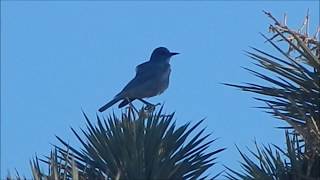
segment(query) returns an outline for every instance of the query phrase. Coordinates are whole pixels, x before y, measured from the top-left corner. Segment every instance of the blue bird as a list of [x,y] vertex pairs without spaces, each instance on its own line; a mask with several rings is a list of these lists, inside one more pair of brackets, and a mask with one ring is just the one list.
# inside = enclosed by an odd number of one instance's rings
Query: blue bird
[[99,110],[101,113],[116,103],[122,101],[118,107],[120,108],[125,106],[133,101],[137,99],[149,105],[152,105],[142,98],[147,98],[155,96],[160,94],[164,92],[168,88],[171,69],[169,63],[172,56],[179,54],[175,52],[170,52],[167,48],[163,47],[157,47],[152,53],[149,61],[145,62],[141,64],[136,67],[136,74],[134,78],[124,87],[122,91],[115,96],[112,100],[100,108]]

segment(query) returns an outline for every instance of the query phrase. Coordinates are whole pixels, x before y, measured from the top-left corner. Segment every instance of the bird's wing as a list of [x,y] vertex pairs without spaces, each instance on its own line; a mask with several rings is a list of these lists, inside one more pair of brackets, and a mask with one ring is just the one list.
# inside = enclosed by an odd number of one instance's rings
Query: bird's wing
[[148,61],[149,62],[145,62],[137,66],[136,67],[136,73],[135,78],[139,79],[140,80],[147,80],[151,77],[156,73],[156,69],[153,68],[155,68],[154,64],[153,64]]
[[119,96],[121,97],[124,93],[130,89],[134,88],[140,85],[142,85],[146,82],[152,80],[153,76],[154,78],[158,72],[157,68],[153,64],[148,61],[137,66],[136,69],[136,74],[134,78],[130,81],[116,97]]
[[145,62],[136,66],[136,74],[140,74],[141,72],[145,71],[146,68],[147,70],[150,65],[150,62],[148,61],[146,62]]

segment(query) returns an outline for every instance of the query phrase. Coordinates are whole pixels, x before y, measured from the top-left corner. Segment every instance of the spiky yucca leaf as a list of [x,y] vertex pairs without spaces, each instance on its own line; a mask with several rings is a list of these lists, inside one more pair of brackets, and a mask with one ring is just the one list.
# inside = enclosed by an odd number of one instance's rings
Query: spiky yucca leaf
[[311,164],[309,159],[304,155],[303,151],[303,147],[300,143],[299,139],[299,135],[295,134],[290,134],[286,130],[286,150],[284,150],[275,145],[271,146],[263,146],[261,149],[256,143],[256,152],[250,151],[254,159],[250,158],[238,149],[244,162],[240,163],[244,172],[238,172],[231,169],[227,167],[228,171],[226,177],[231,180],[242,179],[251,180],[258,179],[281,180],[296,180],[307,179],[311,180],[320,177],[319,165],[320,159],[313,159]]
[[[319,101],[320,95],[320,61],[319,57],[320,49],[320,43],[316,38],[308,37],[307,33],[302,34],[289,29],[286,24],[282,24],[278,21],[269,13],[264,12],[275,21],[275,25],[270,25],[270,30],[275,34],[270,39],[262,35],[280,55],[280,58],[256,48],[252,48],[252,52],[247,52],[247,55],[254,60],[256,65],[268,72],[268,74],[249,69],[246,69],[256,76],[266,81],[270,85],[262,85],[251,83],[244,85],[240,85],[226,84],[239,88],[244,91],[252,92],[264,96],[255,99],[265,102],[266,106],[262,107],[277,118],[285,121],[291,126],[287,129],[293,129],[292,139],[290,139],[288,133],[286,135],[287,149],[284,150],[278,147],[274,153],[270,146],[262,149],[257,148],[257,153],[252,152],[256,160],[253,160],[241,152],[240,153],[243,159],[242,168],[246,173],[239,172],[229,169],[228,178],[233,179],[239,178],[246,179],[320,179],[320,105]],[[289,47],[287,51],[283,50],[283,46],[278,45],[279,42],[283,42]],[[286,158],[282,158],[285,154]],[[298,137],[301,137],[298,142]]]
[[[60,155],[65,155],[65,158],[61,158],[58,154],[56,147],[50,154],[46,161],[41,159],[36,158],[31,161],[30,162],[33,178],[35,180],[48,180],[46,179],[55,180],[73,180],[86,179],[89,177],[83,176],[79,177],[79,175],[77,169],[79,169],[75,166],[73,157],[68,153]],[[40,166],[41,161],[46,163],[48,166],[48,170],[47,172],[43,172]]]
[[[162,114],[162,107],[159,111],[146,115],[142,109],[139,114],[127,112],[122,114],[121,120],[114,115],[110,116],[106,119],[102,119],[97,115],[97,125],[92,124],[87,116],[84,113],[87,123],[87,130],[81,130],[85,138],[81,138],[79,134],[73,129],[72,130],[84,148],[79,151],[69,146],[70,152],[75,158],[75,164],[77,165],[79,172],[86,173],[91,173],[91,176],[113,179],[183,179],[206,178],[204,174],[208,168],[215,164],[216,157],[212,157],[225,149],[219,149],[212,152],[208,152],[208,148],[215,140],[208,140],[209,134],[204,134],[204,128],[196,133],[195,129],[201,124],[203,119],[192,126],[188,123],[179,127],[173,121],[174,114]],[[56,137],[67,147],[67,143],[59,137]],[[67,153],[63,148],[59,148],[61,153]]]
[[10,173],[9,171],[7,175],[6,177],[6,180],[26,180],[28,179],[24,176],[21,176],[17,170],[15,172],[15,177],[13,177]]
[[[227,85],[238,87],[245,91],[253,92],[259,94],[264,95],[268,98],[255,98],[265,102],[269,105],[264,108],[272,109],[271,113],[278,118],[285,120],[291,125],[301,131],[303,131],[303,126],[305,126],[308,120],[314,120],[318,121],[319,117],[319,91],[320,93],[319,80],[320,64],[314,67],[307,66],[297,62],[286,55],[287,60],[280,59],[260,50],[253,48],[257,53],[248,52],[248,56],[255,60],[259,66],[276,74],[276,78],[265,75],[254,70],[246,69],[251,72],[256,76],[267,81],[274,86],[268,86],[249,83],[245,86],[228,84]],[[279,48],[277,45],[270,41],[269,41],[274,47]]]
[[[280,54],[283,57],[277,57],[256,48],[252,48],[254,52],[247,52],[247,55],[255,61],[255,64],[265,70],[274,74],[274,77],[254,70],[246,69],[259,78],[260,78],[272,85],[262,85],[251,83],[244,85],[225,84],[236,87],[244,91],[247,91],[262,95],[266,98],[255,98],[266,103],[265,109],[276,117],[289,123],[289,125],[303,137],[306,143],[306,150],[320,154],[320,81],[320,58],[319,60],[320,45],[319,41],[299,34],[289,29],[285,26],[281,26],[279,22],[276,22],[276,25],[269,26],[275,34],[273,38],[268,38],[262,35]],[[275,43],[275,37],[279,37],[278,41],[286,43],[289,48],[289,52],[285,52],[280,46]]]

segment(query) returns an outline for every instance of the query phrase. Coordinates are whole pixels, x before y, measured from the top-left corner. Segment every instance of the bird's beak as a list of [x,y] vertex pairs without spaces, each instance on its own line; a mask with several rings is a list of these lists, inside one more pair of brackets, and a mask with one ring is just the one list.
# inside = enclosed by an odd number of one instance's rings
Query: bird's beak
[[181,53],[173,52],[169,53],[171,54],[171,56],[177,55]]

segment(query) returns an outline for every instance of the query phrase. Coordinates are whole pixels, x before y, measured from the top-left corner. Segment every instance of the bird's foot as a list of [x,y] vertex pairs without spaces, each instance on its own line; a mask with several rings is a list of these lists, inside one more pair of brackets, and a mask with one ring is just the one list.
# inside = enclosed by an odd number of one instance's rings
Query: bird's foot
[[156,106],[161,105],[160,103],[154,104],[151,103],[141,98],[138,98],[138,100],[139,100],[146,105],[143,109],[144,110],[149,112],[153,112],[155,110]]
[[145,111],[150,112],[156,111],[155,110],[156,106],[162,105],[160,103],[154,104],[149,103],[147,104],[146,105],[144,108]]

